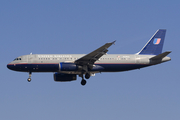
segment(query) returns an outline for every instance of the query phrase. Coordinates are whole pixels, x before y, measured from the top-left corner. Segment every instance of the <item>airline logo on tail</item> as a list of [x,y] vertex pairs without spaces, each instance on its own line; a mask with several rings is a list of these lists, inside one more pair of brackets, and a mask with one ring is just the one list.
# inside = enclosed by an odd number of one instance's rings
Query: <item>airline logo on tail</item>
[[156,46],[157,45],[160,43],[161,39],[162,38],[155,38],[153,42]]

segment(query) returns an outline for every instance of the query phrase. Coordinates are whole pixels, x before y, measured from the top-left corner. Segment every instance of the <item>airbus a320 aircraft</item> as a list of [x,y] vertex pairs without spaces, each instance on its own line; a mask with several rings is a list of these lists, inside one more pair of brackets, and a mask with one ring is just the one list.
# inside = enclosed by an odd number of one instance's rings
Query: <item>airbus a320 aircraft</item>
[[160,29],[156,31],[156,32],[139,52],[135,54],[105,54],[108,52],[108,48],[113,44],[116,42],[107,43],[92,52],[88,54],[35,54],[25,55],[18,57],[8,64],[7,67],[12,70],[17,71],[24,72],[28,72],[29,74],[28,82],[32,81],[31,80],[31,76],[32,72],[54,72],[54,81],[58,81],[63,82],[68,81],[72,81],[77,79],[77,75],[82,78],[81,84],[84,85],[86,84],[86,80],[83,78],[89,79],[90,77],[95,75],[95,73],[108,72],[118,72],[131,70],[136,69],[138,69],[162,63],[171,60],[171,58],[166,56],[172,51],[167,51],[162,53],[162,50],[165,37],[166,30],[164,29]]

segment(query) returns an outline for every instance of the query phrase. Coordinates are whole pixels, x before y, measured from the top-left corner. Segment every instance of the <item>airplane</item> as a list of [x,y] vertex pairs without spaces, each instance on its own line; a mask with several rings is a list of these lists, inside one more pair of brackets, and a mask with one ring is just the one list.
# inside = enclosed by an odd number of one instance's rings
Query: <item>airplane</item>
[[159,64],[165,62],[172,60],[171,59],[171,58],[166,56],[172,51],[170,51],[162,52],[166,31],[166,29],[160,29],[155,32],[155,33],[145,45],[138,53],[134,54],[107,54],[108,50],[108,49],[111,45],[115,43],[115,41],[111,42],[112,43],[107,43],[90,53],[88,54],[33,54],[25,55],[15,58],[11,63],[7,64],[7,68],[11,70],[23,72],[28,72],[29,74],[28,82],[32,81],[31,80],[31,76],[32,72],[53,72],[54,74],[54,81],[63,82],[72,81],[76,80],[78,76],[82,78],[81,83],[83,86],[86,84],[86,80],[84,78],[88,79],[92,76],[95,76],[95,73],[108,72],[118,72],[132,70]]

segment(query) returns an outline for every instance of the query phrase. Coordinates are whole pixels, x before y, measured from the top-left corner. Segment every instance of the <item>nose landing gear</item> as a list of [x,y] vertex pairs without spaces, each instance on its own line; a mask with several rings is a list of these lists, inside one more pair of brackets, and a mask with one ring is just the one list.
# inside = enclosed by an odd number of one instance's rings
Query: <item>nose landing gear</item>
[[26,80],[29,82],[31,82],[31,76],[32,72],[29,72],[29,78]]

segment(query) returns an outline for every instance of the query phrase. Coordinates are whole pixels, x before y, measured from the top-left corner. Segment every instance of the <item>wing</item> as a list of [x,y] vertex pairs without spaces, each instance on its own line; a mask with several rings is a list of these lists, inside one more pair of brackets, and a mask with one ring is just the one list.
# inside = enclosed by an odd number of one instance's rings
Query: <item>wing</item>
[[75,64],[82,65],[82,66],[85,65],[92,65],[101,57],[109,51],[107,50],[111,45],[115,43],[115,41],[114,41],[110,43],[107,43],[99,48],[88,54],[82,57],[75,61]]

